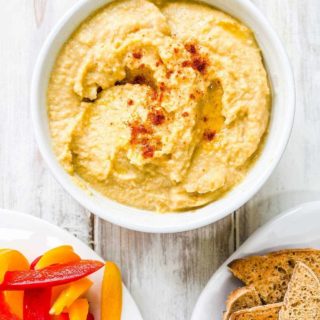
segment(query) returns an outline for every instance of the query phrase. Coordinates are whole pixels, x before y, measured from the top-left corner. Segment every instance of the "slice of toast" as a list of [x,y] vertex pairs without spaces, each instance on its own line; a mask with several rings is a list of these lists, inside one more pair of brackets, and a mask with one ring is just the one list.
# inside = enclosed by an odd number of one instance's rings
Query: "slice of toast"
[[292,275],[294,267],[297,261],[303,262],[308,266],[320,277],[320,250],[308,249],[290,249],[276,252],[273,252],[263,256],[253,256],[232,261],[228,266],[233,274],[247,285],[254,285],[264,303],[269,304],[280,302],[282,302],[290,279]]
[[226,302],[226,311],[224,314],[223,318],[224,320],[228,320],[231,314],[239,310],[250,308],[261,305],[262,303],[257,291],[256,290],[253,286],[248,286],[244,287],[238,288],[231,292]]
[[278,303],[276,304],[272,304],[260,306],[234,312],[229,318],[229,320],[278,320],[278,317],[281,306],[282,308],[282,303]]
[[288,289],[285,295],[283,305],[279,313],[279,320],[313,320],[320,319],[320,281],[314,272],[307,266],[304,263],[298,262],[294,269],[292,277],[288,285]]

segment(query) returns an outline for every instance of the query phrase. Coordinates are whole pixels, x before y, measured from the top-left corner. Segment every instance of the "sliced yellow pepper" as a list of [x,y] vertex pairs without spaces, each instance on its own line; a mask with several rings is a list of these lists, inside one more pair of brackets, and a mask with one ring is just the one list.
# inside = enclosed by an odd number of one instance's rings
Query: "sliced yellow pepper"
[[83,278],[70,284],[66,289],[62,291],[54,303],[49,313],[52,315],[59,315],[63,312],[65,308],[69,308],[74,301],[76,300],[90,288],[93,283],[92,281],[87,278]]
[[34,270],[38,270],[49,266],[55,264],[62,264],[76,262],[80,261],[80,257],[75,253],[74,252],[72,246],[64,245],[65,246],[60,246],[52,249],[46,252],[40,259],[37,263]]
[[53,305],[53,304],[62,292],[63,290],[67,289],[70,284],[64,284],[62,285],[56,286],[52,288],[51,301],[51,305]]
[[122,286],[121,273],[119,269],[115,263],[111,262],[106,262],[102,287],[102,295],[101,316],[101,320],[120,320],[122,311]]
[[[29,263],[23,254],[16,250],[6,249],[0,249],[0,283],[2,282],[7,271],[12,271],[29,270]],[[6,302],[9,307],[11,312],[16,315],[21,319],[23,315],[23,291],[4,291],[4,297]]]
[[82,299],[78,299],[74,302],[72,304],[69,308],[69,319],[72,320],[87,320],[87,318],[89,311],[89,304],[87,299],[81,298]]

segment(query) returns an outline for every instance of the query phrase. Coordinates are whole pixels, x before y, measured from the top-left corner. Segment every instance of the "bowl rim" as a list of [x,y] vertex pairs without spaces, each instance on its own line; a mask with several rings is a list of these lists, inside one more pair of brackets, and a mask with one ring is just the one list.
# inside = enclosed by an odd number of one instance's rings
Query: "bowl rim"
[[[53,175],[63,188],[77,201],[91,212],[103,219],[122,227],[137,231],[153,233],[172,233],[186,231],[196,229],[210,224],[219,220],[228,215],[242,206],[258,192],[270,176],[279,162],[283,154],[289,140],[294,121],[295,105],[295,90],[293,74],[286,52],[278,36],[270,25],[268,21],[256,6],[248,0],[234,0],[234,3],[243,7],[253,16],[258,20],[265,33],[276,48],[278,57],[285,72],[282,76],[286,79],[286,84],[289,89],[286,93],[286,121],[283,122],[282,135],[276,151],[273,155],[273,160],[271,164],[256,177],[254,187],[251,186],[244,191],[241,197],[235,197],[216,212],[205,212],[205,208],[208,210],[212,204],[227,198],[229,193],[224,197],[216,201],[196,210],[197,212],[189,211],[182,213],[175,213],[161,214],[151,211],[142,210],[119,204],[112,200],[108,200],[119,208],[112,208],[108,206],[107,210],[98,204],[92,196],[84,194],[83,190],[72,181],[57,160],[51,147],[46,141],[41,122],[41,112],[46,112],[46,107],[39,103],[41,92],[39,89],[43,80],[45,63],[52,49],[52,43],[59,35],[65,25],[73,15],[76,15],[79,10],[90,2],[90,0],[81,0],[69,9],[69,11],[59,20],[50,33],[40,51],[34,70],[32,78],[30,99],[31,115],[35,137],[41,154],[46,163]],[[119,212],[131,211],[141,215],[140,217],[136,216],[129,217],[121,216]],[[96,9],[102,5],[111,2],[110,0],[99,0],[97,3]],[[203,1],[216,7],[215,0],[205,0]],[[188,215],[195,215],[196,219],[187,219]],[[264,151],[263,149],[259,158],[262,158]],[[152,221],[146,215],[153,217]],[[233,190],[237,189],[239,185],[236,185]],[[88,12],[87,16],[94,11]],[[175,219],[178,223],[174,224]]]

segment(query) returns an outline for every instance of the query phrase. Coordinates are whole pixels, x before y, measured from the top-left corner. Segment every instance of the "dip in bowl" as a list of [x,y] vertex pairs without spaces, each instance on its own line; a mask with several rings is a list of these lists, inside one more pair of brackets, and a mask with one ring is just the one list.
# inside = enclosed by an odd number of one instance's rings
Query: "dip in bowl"
[[[236,209],[255,193],[270,174],[284,149],[292,125],[294,104],[292,76],[286,57],[278,40],[256,9],[248,1],[211,1],[218,10],[202,3],[186,2],[160,2],[156,4],[140,0],[128,0],[104,5],[105,0],[92,4],[86,1],[77,6],[57,28],[44,47],[36,69],[33,85],[33,114],[40,148],[62,184],[82,203],[92,211],[111,221],[130,228],[146,231],[170,232],[191,229],[214,221]],[[270,108],[271,95],[265,67],[268,71],[273,90],[272,107]],[[180,212],[167,215],[157,215],[156,212]],[[270,129],[265,141],[271,111]],[[264,66],[259,45],[266,61]],[[236,16],[237,20],[221,10]]]

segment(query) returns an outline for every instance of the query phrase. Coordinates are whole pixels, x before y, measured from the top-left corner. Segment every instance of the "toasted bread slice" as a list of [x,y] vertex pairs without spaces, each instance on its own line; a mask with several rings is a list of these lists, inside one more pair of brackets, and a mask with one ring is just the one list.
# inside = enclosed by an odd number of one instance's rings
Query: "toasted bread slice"
[[294,267],[297,261],[303,262],[315,272],[319,277],[320,273],[320,250],[308,249],[292,249],[273,252],[263,256],[253,256],[242,259],[235,260],[228,265],[233,275],[248,285],[254,285],[264,303],[269,304],[280,302],[282,302],[290,279],[292,275]]
[[320,319],[320,281],[314,272],[307,266],[303,263],[299,262],[298,261],[294,269],[292,277],[288,285],[288,289],[285,295],[283,305],[279,313],[279,320],[313,320]]
[[278,304],[273,304],[260,306],[242,310],[237,311],[232,314],[229,318],[229,320],[278,320],[278,317],[280,309],[282,305],[282,303],[276,303]]
[[232,292],[231,293],[228,298],[226,302],[226,311],[223,318],[224,320],[228,320],[231,314],[239,310],[250,308],[257,306],[262,305],[262,303],[257,291],[256,290],[253,286],[248,286],[244,287],[238,288]]

